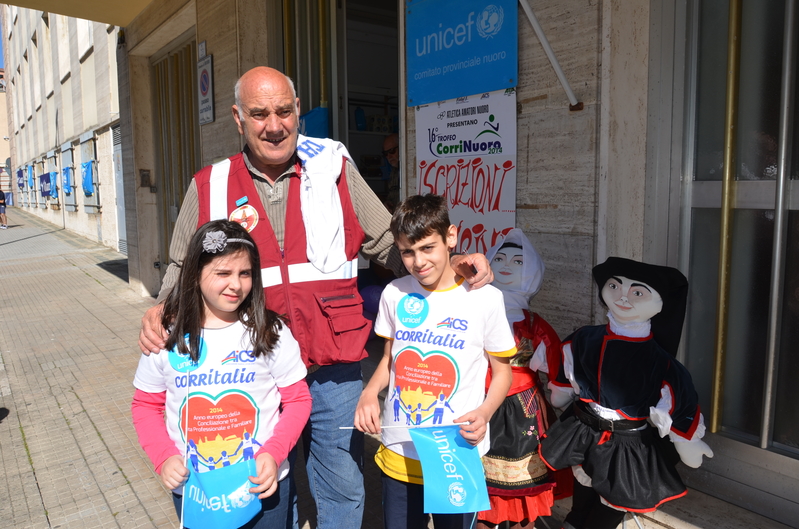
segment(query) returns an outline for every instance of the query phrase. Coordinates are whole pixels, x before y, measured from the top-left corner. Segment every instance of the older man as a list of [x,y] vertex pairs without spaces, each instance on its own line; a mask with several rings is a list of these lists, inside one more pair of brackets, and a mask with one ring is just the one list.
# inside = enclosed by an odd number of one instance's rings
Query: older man
[[[317,506],[319,529],[361,527],[364,497],[362,472],[363,436],[359,431],[338,429],[351,424],[362,387],[360,360],[366,356],[364,348],[371,327],[362,315],[362,302],[357,286],[357,252],[402,274],[403,267],[389,230],[390,216],[355,168],[342,145],[331,140],[299,137],[299,102],[291,80],[276,69],[257,67],[243,74],[236,85],[232,115],[247,145],[241,153],[198,172],[188,190],[177,220],[170,249],[171,259],[158,300],[162,301],[175,284],[189,239],[199,225],[215,218],[229,218],[244,224],[258,245],[268,308],[286,316],[309,371],[307,379],[314,405],[304,438],[309,485]],[[165,340],[160,303],[144,314],[139,344],[145,354],[162,350]],[[453,257],[453,267],[477,287],[491,280],[488,262],[480,254]],[[478,274],[468,272],[474,264]]]

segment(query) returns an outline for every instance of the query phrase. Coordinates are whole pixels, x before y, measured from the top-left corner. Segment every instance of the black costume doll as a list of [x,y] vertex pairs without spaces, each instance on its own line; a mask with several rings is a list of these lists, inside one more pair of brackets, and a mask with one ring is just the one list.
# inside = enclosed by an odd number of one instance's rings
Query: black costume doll
[[694,468],[702,464],[702,455],[712,457],[712,450],[701,440],[705,430],[691,377],[686,368],[675,359],[685,312],[688,283],[683,274],[674,268],[653,265],[611,256],[592,270],[602,303],[609,308],[607,325],[582,327],[563,341],[562,363],[557,376],[550,381],[552,403],[557,407],[565,406],[576,395],[577,399],[547,432],[541,448],[541,458],[553,469],[572,467],[575,477],[573,508],[564,522],[564,528],[602,527],[615,528],[627,511],[651,512],[664,502],[686,495],[686,489],[674,467],[679,460]]

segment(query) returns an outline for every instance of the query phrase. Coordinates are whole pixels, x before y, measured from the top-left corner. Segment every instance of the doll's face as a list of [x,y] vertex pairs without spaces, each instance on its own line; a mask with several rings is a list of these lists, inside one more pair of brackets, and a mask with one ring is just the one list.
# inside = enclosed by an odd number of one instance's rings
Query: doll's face
[[524,263],[521,249],[510,247],[499,249],[492,260],[491,267],[494,274],[494,280],[491,284],[501,290],[521,290],[522,272]]
[[662,310],[663,302],[658,292],[648,285],[642,282],[632,280],[622,276],[614,276],[607,280],[601,292],[602,298],[618,322],[644,322],[650,319]]

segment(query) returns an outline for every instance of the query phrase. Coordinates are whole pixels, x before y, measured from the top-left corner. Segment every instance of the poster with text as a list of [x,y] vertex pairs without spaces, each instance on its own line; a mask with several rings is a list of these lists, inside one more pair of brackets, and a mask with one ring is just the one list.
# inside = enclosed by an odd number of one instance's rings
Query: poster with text
[[458,251],[486,253],[500,235],[507,233],[515,224],[516,184],[516,94],[513,88],[418,106],[416,114],[417,189],[420,194],[432,193],[446,196],[451,222],[458,227]]

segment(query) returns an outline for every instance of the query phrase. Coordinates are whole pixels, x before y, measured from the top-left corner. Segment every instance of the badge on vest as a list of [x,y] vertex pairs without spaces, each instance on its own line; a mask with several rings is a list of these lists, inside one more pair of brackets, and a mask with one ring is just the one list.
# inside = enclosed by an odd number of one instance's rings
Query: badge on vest
[[249,232],[253,230],[259,221],[259,217],[255,208],[248,204],[246,204],[235,209],[230,215],[229,220],[238,223]]

